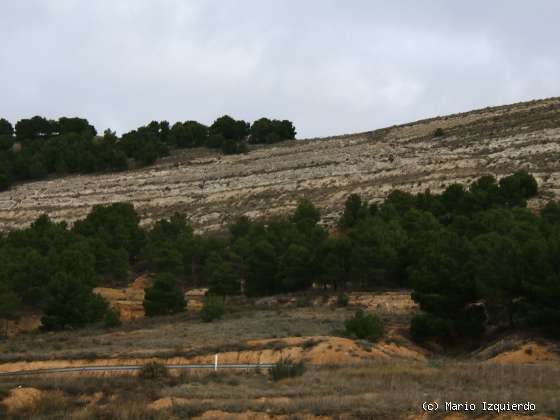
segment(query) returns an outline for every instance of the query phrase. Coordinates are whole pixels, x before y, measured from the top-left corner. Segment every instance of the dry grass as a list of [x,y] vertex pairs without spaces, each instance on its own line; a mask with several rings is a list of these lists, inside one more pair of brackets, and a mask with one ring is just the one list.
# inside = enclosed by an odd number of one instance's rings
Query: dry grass
[[[501,341],[491,344],[486,351],[473,353],[462,359],[436,358],[432,355],[426,362],[394,358],[352,366],[307,366],[303,376],[272,382],[266,372],[224,371],[172,371],[170,376],[146,380],[133,376],[102,376],[58,375],[39,377],[22,377],[0,380],[0,400],[19,386],[36,388],[43,391],[35,402],[5,415],[15,419],[145,419],[190,418],[213,409],[245,416],[250,412],[258,413],[290,419],[324,415],[336,418],[375,418],[397,419],[420,415],[422,401],[529,401],[536,404],[539,413],[560,416],[560,396],[557,391],[560,380],[560,364],[537,362],[530,365],[500,365],[484,362],[489,356],[514,347],[524,337]],[[94,328],[73,332],[23,335],[0,344],[0,355],[5,360],[22,359],[63,359],[87,356],[91,358],[154,355],[161,357],[184,356],[262,348],[279,350],[293,344],[311,352],[321,348],[321,343],[311,336],[330,335],[343,329],[344,322],[356,309],[355,303],[340,309],[328,299],[321,299],[322,305],[311,302],[309,306],[286,305],[290,299],[281,298],[267,309],[245,306],[231,307],[223,320],[208,325],[187,313],[173,317],[133,321],[111,332]],[[412,345],[402,333],[408,316],[406,310],[393,310],[376,299],[361,303],[385,317],[392,331],[386,341],[413,351]],[[372,351],[371,344],[355,342],[361,348],[348,350],[325,346],[324,352]],[[400,301],[392,295],[386,301]]]
[[[237,372],[194,372],[148,384],[137,378],[60,378],[54,381],[32,378],[24,380],[24,385],[46,390],[46,394],[32,406],[13,414],[17,418],[80,418],[107,418],[130,419],[184,418],[211,410],[220,410],[233,413],[258,412],[274,415],[299,416],[306,414],[332,416],[347,415],[351,418],[380,418],[395,419],[421,414],[421,402],[428,401],[482,402],[529,401],[536,404],[538,414],[560,416],[560,397],[557,385],[560,379],[560,366],[552,364],[526,365],[497,365],[478,363],[443,362],[423,364],[416,363],[378,364],[339,368],[328,367],[307,369],[303,376],[274,382],[265,374]],[[87,403],[86,396],[100,391],[105,396],[94,403]],[[155,400],[157,409],[146,409]]]
[[[225,319],[210,324],[201,322],[195,313],[188,313],[169,317],[145,318],[125,323],[122,327],[110,331],[100,328],[90,327],[82,330],[50,333],[32,333],[22,334],[4,342],[0,342],[0,362],[66,359],[82,359],[91,360],[99,358],[130,357],[150,357],[156,355],[164,357],[181,356],[187,357],[210,353],[216,350],[221,352],[242,350],[246,348],[243,343],[248,340],[278,338],[294,336],[311,336],[340,334],[344,329],[344,321],[357,309],[353,305],[343,308],[336,308],[334,304],[325,302],[313,306],[299,307],[292,305],[277,304],[267,309],[260,309],[247,305],[226,307]],[[399,313],[385,307],[373,307],[374,311],[400,325],[405,325],[409,317],[404,310]]]
[[[560,378],[560,366],[498,366],[494,365],[442,363],[438,367],[415,364],[375,364],[363,367],[309,370],[300,378],[288,379],[277,385],[267,382],[262,378],[251,378],[234,387],[215,385],[209,388],[200,388],[192,384],[186,384],[161,391],[164,396],[187,398],[192,406],[208,400],[200,409],[212,407],[229,411],[242,400],[241,410],[262,411],[267,408],[278,414],[288,414],[309,411],[316,415],[350,412],[369,415],[419,412],[421,402],[425,400],[454,401],[530,401],[535,403],[541,412],[558,415],[560,411],[560,397],[557,393],[557,382]],[[289,399],[286,403],[281,397]],[[269,399],[263,403],[262,398]],[[274,399],[279,401],[276,405]]]

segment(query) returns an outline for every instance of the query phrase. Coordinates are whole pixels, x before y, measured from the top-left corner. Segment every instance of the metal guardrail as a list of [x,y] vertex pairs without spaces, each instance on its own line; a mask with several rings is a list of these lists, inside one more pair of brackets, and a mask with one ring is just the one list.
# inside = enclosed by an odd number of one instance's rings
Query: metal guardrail
[[[138,371],[143,369],[144,365],[122,365],[112,366],[93,366],[73,367],[55,368],[28,370],[8,372],[0,372],[0,377],[22,376],[55,373],[89,372],[133,371]],[[229,369],[267,369],[276,365],[272,364],[221,364],[217,365],[213,363],[211,364],[174,364],[164,365],[169,369],[212,369],[216,370]]]

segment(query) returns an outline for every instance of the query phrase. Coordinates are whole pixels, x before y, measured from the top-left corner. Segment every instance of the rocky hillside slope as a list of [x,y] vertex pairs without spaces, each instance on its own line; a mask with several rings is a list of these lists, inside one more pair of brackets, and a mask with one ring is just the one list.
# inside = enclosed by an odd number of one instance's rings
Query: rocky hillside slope
[[[321,208],[326,222],[337,220],[347,194],[356,192],[371,200],[380,200],[393,188],[416,192],[429,189],[435,192],[454,182],[468,182],[484,174],[508,174],[519,169],[525,169],[537,176],[541,189],[541,199],[555,197],[560,193],[560,97],[435,118],[364,133],[325,138],[294,141],[254,149],[247,155],[223,156],[202,150],[186,150],[161,160],[154,166],[124,173],[68,177],[19,185],[0,194],[0,231],[24,226],[46,211],[53,219],[71,221],[84,217],[93,205],[122,201],[133,202],[146,223],[178,211],[186,213],[195,227],[201,230],[217,229],[238,215],[261,217],[284,213],[294,208],[299,198],[308,198]],[[434,138],[433,133],[438,127],[444,130],[444,137]]]

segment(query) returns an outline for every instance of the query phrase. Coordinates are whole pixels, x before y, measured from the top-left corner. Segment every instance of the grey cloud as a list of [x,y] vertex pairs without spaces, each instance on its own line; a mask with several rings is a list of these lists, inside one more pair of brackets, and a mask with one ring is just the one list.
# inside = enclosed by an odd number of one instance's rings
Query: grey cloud
[[76,0],[6,0],[0,3],[0,38],[0,115],[13,121],[36,114],[48,116],[77,115],[89,118],[100,131],[108,127],[122,132],[156,119],[178,120],[195,119],[208,123],[225,112],[250,121],[264,115],[295,120],[300,138],[360,131],[426,117],[491,105],[559,95],[560,51],[557,41],[556,22],[560,9],[558,1],[487,1],[453,2],[440,0],[424,1],[305,1],[129,0],[88,2]]

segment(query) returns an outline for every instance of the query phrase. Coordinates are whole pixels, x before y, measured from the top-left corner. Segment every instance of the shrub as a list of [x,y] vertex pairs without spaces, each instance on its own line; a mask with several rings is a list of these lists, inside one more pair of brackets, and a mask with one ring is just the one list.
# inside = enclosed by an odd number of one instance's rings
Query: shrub
[[[27,418],[70,418],[72,410],[75,406],[72,402],[72,399],[65,396],[62,393],[54,391],[44,392],[38,397],[32,400],[30,404],[23,405],[16,409],[13,417],[5,417],[8,418],[16,418],[20,419]],[[0,409],[0,414],[3,412]]]
[[336,303],[338,307],[344,307],[348,306],[349,302],[349,296],[343,293],[339,293],[341,294],[338,294]]
[[248,148],[247,144],[243,143],[238,144],[237,153],[244,154],[245,154],[249,152],[249,148]]
[[8,174],[0,170],[0,191],[8,190],[10,187],[10,180]]
[[121,326],[122,322],[121,323],[120,313],[117,309],[113,308],[109,310],[108,310],[104,318],[104,326],[107,328],[114,328],[120,326]]
[[302,343],[302,348],[305,349],[309,349],[315,347],[318,343],[318,341],[312,339],[308,339]]
[[443,137],[445,133],[444,134],[444,130],[440,127],[435,130],[433,136],[436,137]]
[[289,358],[283,358],[278,361],[274,366],[269,369],[269,373],[270,377],[273,381],[278,381],[282,379],[300,376],[305,372],[305,367],[302,361],[295,363]]
[[367,339],[371,341],[377,341],[384,335],[384,327],[382,319],[374,314],[365,314],[362,310],[358,310],[353,317],[345,321],[346,333],[349,335],[353,335],[361,339]]
[[232,140],[227,139],[222,142],[221,147],[222,152],[227,155],[237,154],[244,153],[248,153],[248,149],[247,145],[243,142]]
[[140,373],[140,377],[144,379],[152,380],[161,378],[165,378],[169,376],[169,372],[166,366],[161,363],[156,361],[152,361],[144,365]]
[[239,153],[238,152],[239,143],[236,141],[227,139],[222,142],[221,147],[222,152],[227,155],[235,154]]
[[296,307],[301,308],[305,307],[309,307],[311,304],[310,298],[307,296],[299,296],[296,300]]
[[448,338],[450,331],[450,326],[449,321],[426,314],[421,314],[413,317],[411,321],[411,325],[410,329],[411,335],[414,341],[421,343],[430,338]]
[[206,322],[210,322],[214,320],[222,318],[224,314],[224,306],[223,301],[219,298],[215,296],[207,296],[204,301],[203,307],[200,313],[201,319]]

